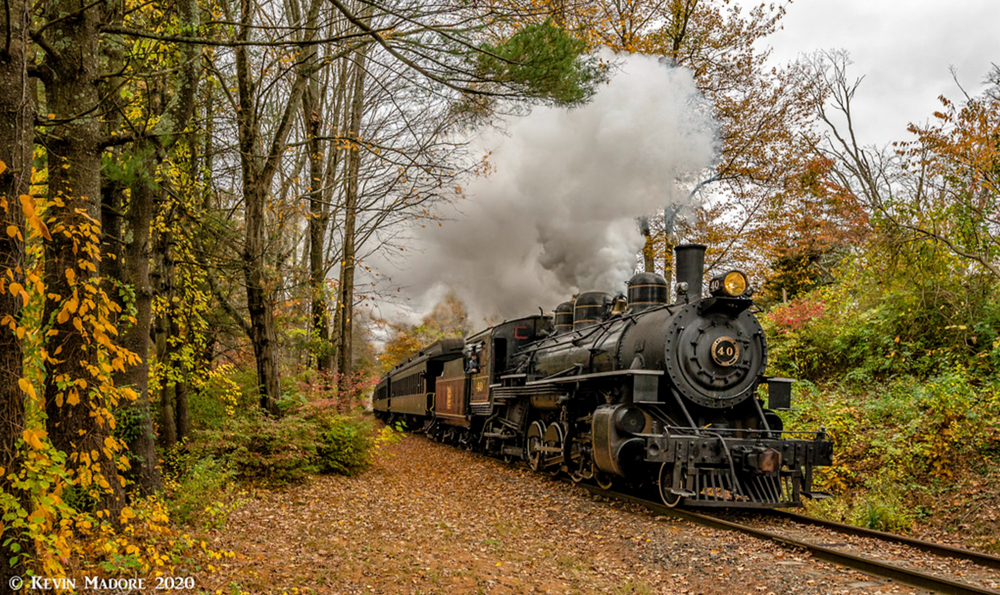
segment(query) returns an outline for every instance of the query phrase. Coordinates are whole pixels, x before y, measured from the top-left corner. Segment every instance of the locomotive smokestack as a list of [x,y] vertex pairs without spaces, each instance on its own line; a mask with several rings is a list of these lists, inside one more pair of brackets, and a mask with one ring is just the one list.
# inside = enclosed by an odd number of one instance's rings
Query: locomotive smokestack
[[702,295],[702,283],[706,246],[698,244],[683,244],[675,247],[676,276],[678,300],[690,301],[700,299]]

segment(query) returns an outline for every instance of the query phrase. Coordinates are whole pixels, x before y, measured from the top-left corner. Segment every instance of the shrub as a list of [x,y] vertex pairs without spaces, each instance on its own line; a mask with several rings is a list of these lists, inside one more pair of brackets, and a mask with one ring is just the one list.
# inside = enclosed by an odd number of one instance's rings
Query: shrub
[[168,494],[167,505],[171,518],[182,524],[189,525],[203,519],[210,527],[221,525],[218,511],[228,511],[230,507],[223,503],[232,493],[232,480],[235,474],[231,466],[212,456],[197,458],[186,452],[183,444],[171,450],[164,458],[165,484]]
[[371,420],[354,416],[339,415],[335,413],[335,404],[330,401],[313,401],[301,406],[279,419],[270,418],[255,409],[248,415],[235,418],[224,428],[206,430],[192,447],[192,453],[199,458],[206,457],[227,461],[240,478],[279,484],[298,481],[311,474],[324,473],[356,474],[367,466],[378,447],[391,437],[376,431]]

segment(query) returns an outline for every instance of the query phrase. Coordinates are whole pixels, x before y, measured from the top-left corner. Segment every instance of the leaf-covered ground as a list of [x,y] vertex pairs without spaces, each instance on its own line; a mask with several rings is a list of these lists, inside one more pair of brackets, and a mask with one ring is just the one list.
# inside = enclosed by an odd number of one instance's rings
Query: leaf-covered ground
[[822,563],[740,535],[695,527],[678,521],[654,518],[630,506],[596,499],[581,489],[505,463],[410,436],[387,448],[373,468],[356,477],[326,476],[278,491],[262,492],[231,517],[224,533],[215,536],[215,547],[235,550],[241,554],[201,581],[198,588],[227,593],[496,593],[730,594],[735,593],[911,593],[908,588],[878,583],[860,574]]

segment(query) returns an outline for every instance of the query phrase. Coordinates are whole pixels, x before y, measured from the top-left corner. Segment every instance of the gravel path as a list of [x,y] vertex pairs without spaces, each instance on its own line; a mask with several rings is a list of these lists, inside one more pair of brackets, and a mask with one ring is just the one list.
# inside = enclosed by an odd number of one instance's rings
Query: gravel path
[[224,535],[214,538],[216,549],[233,549],[241,554],[198,587],[229,592],[268,593],[379,593],[383,594],[460,593],[762,594],[918,593],[909,587],[887,583],[746,537],[652,516],[631,505],[602,501],[583,490],[512,465],[411,436],[392,446],[372,469],[354,478],[327,476],[279,491],[263,493],[231,516]]

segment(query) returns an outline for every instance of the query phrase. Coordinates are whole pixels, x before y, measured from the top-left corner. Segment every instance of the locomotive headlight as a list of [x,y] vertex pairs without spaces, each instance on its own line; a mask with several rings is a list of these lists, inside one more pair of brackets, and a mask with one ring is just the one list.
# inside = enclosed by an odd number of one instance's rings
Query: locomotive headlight
[[733,271],[725,275],[724,284],[725,292],[731,296],[742,295],[746,291],[748,284],[746,276],[741,272],[737,271]]
[[714,296],[719,297],[737,297],[745,294],[748,287],[748,281],[746,275],[739,271],[732,271],[712,279],[709,286],[710,293]]

